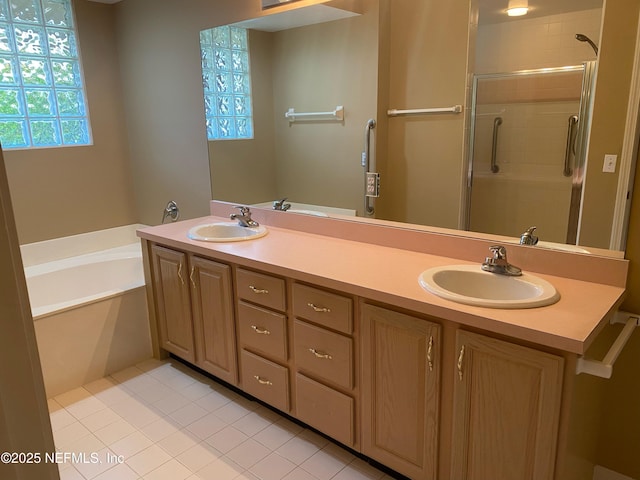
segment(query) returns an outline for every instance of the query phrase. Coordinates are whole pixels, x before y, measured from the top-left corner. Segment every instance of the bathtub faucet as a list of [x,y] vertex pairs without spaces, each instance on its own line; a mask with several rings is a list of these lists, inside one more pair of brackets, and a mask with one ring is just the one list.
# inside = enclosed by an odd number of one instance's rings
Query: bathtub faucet
[[164,211],[161,224],[163,224],[168,217],[173,222],[177,221],[179,217],[179,209],[177,203],[171,199],[168,203]]
[[240,214],[231,214],[230,219],[234,220],[238,220],[239,225],[245,227],[255,227],[259,226],[258,222],[257,222],[251,218],[251,212],[249,207],[243,206],[235,206],[234,208],[240,209]]
[[286,197],[282,199],[274,201],[273,204],[273,208],[274,210],[285,211],[292,207],[290,203],[286,203],[284,202],[288,199]]
[[533,226],[534,227],[531,227],[525,232],[521,235],[520,240],[520,244],[523,245],[536,245],[538,242],[538,237],[534,235],[534,231],[535,231],[537,227]]

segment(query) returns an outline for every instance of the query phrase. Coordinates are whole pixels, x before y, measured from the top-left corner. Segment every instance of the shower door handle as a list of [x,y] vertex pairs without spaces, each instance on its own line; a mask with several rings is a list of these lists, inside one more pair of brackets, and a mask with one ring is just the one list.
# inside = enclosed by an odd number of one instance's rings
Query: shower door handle
[[492,143],[491,166],[490,168],[492,173],[499,173],[499,167],[496,159],[497,155],[497,151],[498,135],[499,128],[502,124],[502,117],[495,117],[493,124],[493,139]]
[[567,140],[566,145],[564,163],[563,174],[566,178],[573,174],[573,170],[571,166],[571,156],[573,148],[576,128],[578,121],[578,116],[576,115],[569,116],[568,123]]

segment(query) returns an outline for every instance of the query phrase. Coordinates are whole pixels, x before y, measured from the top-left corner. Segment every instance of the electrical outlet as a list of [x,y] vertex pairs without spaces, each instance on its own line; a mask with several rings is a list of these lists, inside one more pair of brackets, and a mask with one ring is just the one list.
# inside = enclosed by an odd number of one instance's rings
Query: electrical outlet
[[614,173],[616,169],[617,155],[610,154],[606,154],[604,157],[603,172],[610,173]]

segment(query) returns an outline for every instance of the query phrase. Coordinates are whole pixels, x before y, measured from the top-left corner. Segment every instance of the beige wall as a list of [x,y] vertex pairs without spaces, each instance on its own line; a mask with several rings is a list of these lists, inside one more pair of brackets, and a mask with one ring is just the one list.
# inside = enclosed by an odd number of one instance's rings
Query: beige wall
[[254,138],[250,140],[231,140],[209,141],[208,146],[212,198],[236,203],[249,204],[275,200],[278,195],[276,188],[276,163],[273,125],[274,119],[272,61],[273,53],[273,33],[251,30],[249,37],[252,91],[252,105],[254,128]]
[[618,181],[619,165],[614,174],[601,172],[605,154],[621,155],[633,64],[640,3],[636,0],[606,1],[602,31],[591,132],[588,149],[587,172],[584,188],[582,222],[580,227],[579,244],[605,248],[609,248],[613,219],[613,214]]
[[[406,222],[457,228],[461,196],[464,142],[464,114],[427,115],[387,118],[388,135],[386,152],[379,152],[382,192],[378,204],[378,217]],[[390,18],[387,31],[383,31],[383,35],[389,35],[388,86],[381,91],[388,92],[388,97],[379,97],[379,112],[386,114],[387,108],[404,109],[446,107],[458,104],[465,105],[468,33],[469,29],[469,6],[467,2],[444,2],[432,0],[394,0],[389,3]]]
[[[363,171],[360,161],[363,144],[364,126],[369,118],[375,118],[377,57],[377,2],[370,1],[360,16],[271,33],[252,31],[250,38],[255,139],[248,141],[210,141],[209,146],[213,198],[244,203],[260,203],[286,197],[293,202],[348,208],[362,212],[363,198]],[[283,115],[290,107],[299,112],[332,111],[338,105],[344,105],[345,122],[298,122],[291,124]]]
[[135,223],[137,219],[133,198],[120,86],[115,45],[113,7],[83,0],[76,0],[74,4],[76,15],[88,105],[93,133],[93,146],[85,146],[5,151],[7,170],[20,243],[27,243],[127,224]]
[[203,97],[199,47],[199,30],[235,22],[249,18],[306,5],[320,3],[326,0],[303,0],[292,5],[261,11],[259,2],[252,0],[161,0],[125,0],[115,5],[119,56],[129,140],[130,157],[138,220],[143,223],[156,224],[160,222],[164,207],[169,200],[176,200],[181,210],[181,218],[190,218],[208,214],[208,203],[212,196],[209,172],[208,149],[204,122]]

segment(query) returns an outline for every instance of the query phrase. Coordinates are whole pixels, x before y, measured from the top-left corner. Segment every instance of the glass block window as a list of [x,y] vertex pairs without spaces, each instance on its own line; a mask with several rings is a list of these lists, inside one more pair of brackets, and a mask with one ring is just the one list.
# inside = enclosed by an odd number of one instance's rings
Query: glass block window
[[71,0],[0,0],[0,139],[3,149],[76,145],[86,145],[91,143],[90,127],[88,121]]
[[247,30],[242,28],[224,26],[201,31],[200,36],[206,126],[208,139],[213,140],[236,139],[253,139],[252,103]]

